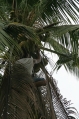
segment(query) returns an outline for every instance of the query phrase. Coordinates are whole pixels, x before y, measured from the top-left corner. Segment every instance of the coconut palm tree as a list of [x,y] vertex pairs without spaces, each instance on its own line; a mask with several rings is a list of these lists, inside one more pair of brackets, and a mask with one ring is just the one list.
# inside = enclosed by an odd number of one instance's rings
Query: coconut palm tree
[[[1,5],[0,6],[0,56],[1,60],[0,65],[1,69],[0,82],[0,118],[3,119],[21,119],[19,118],[26,119],[40,119],[44,118],[49,119],[76,119],[78,118],[71,114],[76,114],[78,113],[74,110],[75,109],[70,107],[70,102],[63,98],[59,91],[59,90],[55,81],[50,75],[48,71],[46,70],[45,66],[48,64],[49,60],[47,56],[45,55],[44,51],[46,51],[57,54],[59,58],[55,66],[58,69],[63,65],[71,71],[74,71],[74,66],[77,66],[77,72],[78,70],[78,33],[79,25],[71,25],[73,20],[74,24],[78,22],[78,7],[77,5],[78,1],[74,2],[74,1],[53,0],[47,1],[49,0],[39,0],[41,1],[33,0],[15,0],[9,1],[11,0],[5,0],[5,2],[1,0],[0,1]],[[47,81],[47,85],[43,87],[37,88],[35,86],[32,82],[32,79],[27,70],[21,65],[16,65],[15,62],[23,53],[21,49],[22,45],[26,51],[26,48],[35,59],[37,57],[36,52],[39,47],[42,57],[42,62],[37,65],[35,65],[34,70],[36,74],[39,70],[39,75],[45,76],[45,77]],[[48,48],[43,44],[48,44],[49,46]],[[52,46],[52,48],[49,47]]]

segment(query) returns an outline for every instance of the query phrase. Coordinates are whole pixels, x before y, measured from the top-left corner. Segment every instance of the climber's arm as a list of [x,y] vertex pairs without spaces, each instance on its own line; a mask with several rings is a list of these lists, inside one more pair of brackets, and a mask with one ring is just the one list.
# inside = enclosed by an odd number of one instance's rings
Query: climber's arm
[[34,64],[37,64],[41,62],[41,58],[40,51],[38,51],[37,54],[38,54],[38,58],[37,59],[33,59]]

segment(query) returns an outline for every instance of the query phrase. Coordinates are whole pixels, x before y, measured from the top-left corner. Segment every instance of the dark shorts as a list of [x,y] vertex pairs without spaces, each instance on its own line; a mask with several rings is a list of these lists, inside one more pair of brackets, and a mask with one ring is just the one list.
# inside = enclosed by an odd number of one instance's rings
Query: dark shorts
[[38,77],[33,77],[33,81],[35,82],[40,81],[44,81],[46,79]]

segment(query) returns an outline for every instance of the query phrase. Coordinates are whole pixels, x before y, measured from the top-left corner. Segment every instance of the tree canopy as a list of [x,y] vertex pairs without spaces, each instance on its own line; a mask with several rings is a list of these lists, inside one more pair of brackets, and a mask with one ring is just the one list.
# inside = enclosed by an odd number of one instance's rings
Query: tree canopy
[[[1,70],[1,77],[0,75],[1,83],[1,101],[3,98],[3,105],[1,105],[1,109],[0,114],[3,114],[5,109],[5,105],[8,93],[9,93],[11,97],[11,92],[7,92],[6,97],[5,96],[4,97],[6,88],[4,88],[8,81],[8,78],[10,79],[10,77],[8,77],[6,81],[4,81],[6,75],[3,73],[3,77],[2,74],[6,68],[5,68],[8,63],[9,65],[8,70],[10,76],[11,64],[14,64],[14,62],[23,55],[22,47],[26,50],[28,50],[31,55],[35,58],[37,57],[36,55],[37,49],[40,49],[43,61],[38,65],[37,64],[34,68],[36,74],[41,69],[43,72],[43,76],[45,73],[47,80],[51,83],[48,83],[47,88],[43,88],[43,98],[41,93],[39,93],[41,96],[41,100],[37,102],[40,102],[42,99],[42,103],[46,104],[40,109],[43,109],[47,111],[43,113],[47,113],[48,111],[47,118],[50,117],[50,119],[54,118],[54,119],[63,117],[62,118],[62,119],[69,118],[67,119],[75,118],[70,115],[75,111],[71,111],[70,108],[65,107],[68,103],[64,98],[62,101],[62,98],[58,90],[54,81],[50,76],[49,72],[45,69],[45,66],[49,63],[49,59],[46,55],[45,57],[44,51],[47,51],[56,54],[59,58],[55,65],[55,69],[59,70],[59,69],[63,64],[66,69],[67,69],[72,72],[74,72],[78,77],[79,73],[79,69],[78,44],[79,33],[78,16],[78,1],[70,0],[39,0],[0,0],[1,5],[0,6],[0,56],[1,60],[0,64]],[[16,103],[15,105],[21,106],[18,104],[22,103],[23,105],[24,106],[18,109],[18,114],[19,118],[21,116],[19,112],[22,111],[21,108],[25,111],[24,105],[25,103],[20,99],[18,102],[18,96],[19,98],[21,93],[23,93],[24,94],[20,96],[22,96],[26,93],[24,85],[23,86],[23,90],[21,86],[19,88],[21,92],[17,94],[17,93],[13,91],[12,95],[14,94],[16,98]],[[35,110],[32,110],[30,106],[30,101],[26,109],[26,112],[28,107],[29,107],[29,109],[27,113],[28,118],[29,119],[33,118],[31,117],[32,115],[34,119],[38,118],[35,116],[38,115],[38,110],[36,115],[34,115],[35,111]],[[34,96],[38,97],[35,93],[36,88],[35,90],[33,91],[31,97],[29,93],[30,100],[32,100],[34,104],[35,104],[34,100]],[[19,82],[17,77],[17,80],[12,80],[15,87],[16,85],[16,88],[19,84],[16,82]],[[20,81],[20,84],[22,84],[26,84],[26,88],[28,86],[24,79],[23,78],[24,82]],[[14,75],[16,70],[13,70],[12,78],[15,79],[16,76]],[[48,93],[49,97],[46,101],[45,95],[47,97]],[[13,105],[13,104],[9,107],[14,110]],[[45,43],[49,45],[49,47],[45,47]],[[18,76],[20,75],[19,68],[18,71]],[[15,64],[13,69],[18,69],[16,68]],[[21,77],[25,75],[24,72],[21,76]],[[14,97],[11,101],[15,101]],[[34,106],[36,110],[37,109],[36,105],[35,105]],[[14,115],[13,110],[9,114],[13,113]],[[30,91],[32,91],[30,87],[29,86]],[[9,102],[7,106],[11,104]],[[58,110],[61,109],[60,113]],[[10,115],[10,119],[11,117],[13,115]],[[24,119],[27,117],[25,115]],[[45,90],[45,94],[44,96],[44,92]],[[57,101],[57,105],[56,103],[55,101]],[[48,106],[48,110],[47,110],[47,106]],[[24,117],[25,113],[23,113]],[[53,117],[51,116],[53,113]],[[21,98],[24,99],[24,97]],[[17,119],[19,119],[18,116]],[[27,78],[29,77],[28,75]],[[10,97],[9,100],[10,102]],[[52,110],[54,111],[49,111]],[[32,113],[33,115],[30,114]]]

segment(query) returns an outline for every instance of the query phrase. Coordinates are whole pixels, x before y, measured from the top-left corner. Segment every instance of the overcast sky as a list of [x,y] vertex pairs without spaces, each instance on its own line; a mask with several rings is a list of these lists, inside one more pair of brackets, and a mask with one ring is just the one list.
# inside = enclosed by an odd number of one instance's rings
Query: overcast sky
[[71,100],[71,103],[73,103],[72,107],[73,105],[77,110],[79,113],[79,79],[72,74],[71,74],[67,72],[66,71],[63,66],[57,73],[55,72],[54,71],[53,77],[57,80],[58,86],[60,90],[60,91],[64,98],[67,98],[67,100]]

